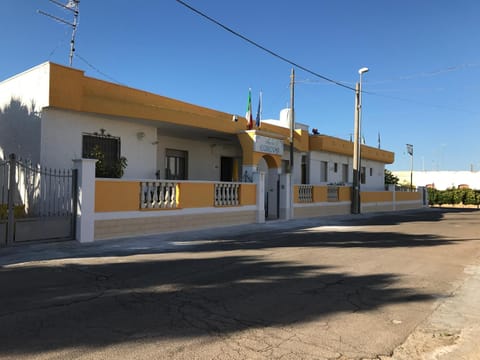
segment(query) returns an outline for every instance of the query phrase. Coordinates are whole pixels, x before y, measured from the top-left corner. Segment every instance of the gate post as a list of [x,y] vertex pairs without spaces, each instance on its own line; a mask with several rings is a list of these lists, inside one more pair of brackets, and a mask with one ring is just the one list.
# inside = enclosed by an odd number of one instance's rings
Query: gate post
[[280,218],[285,220],[289,220],[293,218],[293,204],[292,199],[293,189],[291,183],[291,173],[280,174]]
[[76,230],[75,239],[81,243],[94,241],[94,217],[95,211],[94,207],[95,203],[95,167],[96,159],[74,159],[74,168],[78,170],[77,179],[77,198],[76,221]]
[[265,174],[264,172],[260,172],[255,174],[256,180],[256,193],[257,213],[257,223],[265,223]]
[[9,169],[8,192],[8,209],[7,232],[7,237],[6,242],[7,246],[12,245],[14,241],[15,221],[14,216],[15,206],[14,201],[15,203],[15,192],[17,188],[16,179],[16,158],[15,154],[9,154]]

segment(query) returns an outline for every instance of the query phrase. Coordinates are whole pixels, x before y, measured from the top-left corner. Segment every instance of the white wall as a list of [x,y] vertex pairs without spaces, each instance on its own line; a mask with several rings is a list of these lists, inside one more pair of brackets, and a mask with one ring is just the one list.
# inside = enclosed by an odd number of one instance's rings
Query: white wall
[[[49,81],[50,63],[45,63],[0,82],[0,108],[2,108],[10,103],[12,98],[21,100],[22,104],[28,107],[30,111],[40,111],[43,107],[48,106],[49,94]],[[36,105],[32,109],[32,101]]]
[[[370,160],[362,160],[361,165],[366,167],[366,184],[361,185],[362,189],[376,191],[381,191],[385,190],[384,179],[384,168],[386,167],[383,165],[385,164]],[[372,176],[370,176],[370,167],[372,170]]]
[[[413,171],[413,182],[414,186],[425,186],[429,184],[434,184],[435,188],[439,190],[445,190],[448,188],[456,188],[462,184],[467,184],[472,189],[480,189],[480,172],[464,171]],[[395,176],[399,177],[400,184],[410,184],[410,171],[391,171]]]
[[[329,153],[314,151],[310,153],[310,184],[342,183],[342,164],[348,164],[349,171],[348,172],[348,179],[350,183],[352,179],[352,158],[350,157]],[[328,169],[327,182],[320,181],[321,163],[323,161],[328,161]],[[337,163],[337,173],[334,172],[334,164]]]
[[[109,134],[116,137],[120,137],[121,147],[121,156],[127,157],[127,165],[123,179],[154,179],[156,168],[156,127],[128,121],[102,117],[92,114],[80,113],[55,109],[44,109],[42,117],[41,163],[46,166],[60,169],[72,167],[72,160],[82,157],[82,133],[100,132],[101,127]],[[144,133],[145,135],[142,139],[138,138],[137,133]]]
[[50,65],[45,63],[8,79],[4,81],[0,82],[0,159],[8,157],[8,153],[14,153],[19,157],[29,159],[35,163],[39,162],[40,142],[40,119],[39,114],[42,108],[48,105],[49,93],[49,71]]
[[238,143],[233,144],[217,142],[210,142],[203,140],[197,140],[166,136],[159,131],[157,139],[158,143],[157,148],[157,169],[160,170],[160,178],[165,179],[165,150],[170,149],[179,150],[188,152],[188,180],[220,181],[220,162],[222,156],[242,158],[242,150]]
[[[301,176],[301,172],[302,156],[306,155],[305,153],[295,152],[294,153],[294,160],[293,158],[294,166],[292,176],[292,183],[295,184],[301,184],[302,177]],[[283,155],[282,157],[282,161],[287,161],[289,164],[290,160],[290,146],[288,145],[289,146],[285,146],[285,150]],[[285,169],[282,169],[282,171],[286,172],[289,170]]]
[[[348,183],[351,184],[353,175],[353,161],[352,157],[337,154],[314,151],[310,153],[310,169],[309,178],[311,184],[343,183],[342,178],[342,164],[348,164]],[[384,164],[372,160],[362,159],[361,162],[361,166],[366,168],[366,180],[365,184],[361,184],[362,189],[369,190],[384,190]],[[327,181],[325,182],[320,181],[321,161],[328,161],[328,173]],[[334,171],[334,164],[337,163],[337,172]],[[370,176],[370,168],[372,168],[372,176]]]

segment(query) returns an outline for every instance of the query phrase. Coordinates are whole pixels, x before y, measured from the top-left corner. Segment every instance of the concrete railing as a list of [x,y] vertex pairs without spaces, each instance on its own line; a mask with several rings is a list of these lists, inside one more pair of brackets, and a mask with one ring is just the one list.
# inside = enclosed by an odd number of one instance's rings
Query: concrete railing
[[140,181],[140,209],[170,209],[177,208],[178,204],[177,194],[178,192],[178,183],[173,181]]
[[[294,217],[312,217],[328,215],[343,215],[350,214],[351,198],[351,187],[345,186],[305,185],[294,185]],[[361,212],[377,212],[401,210],[419,208],[425,205],[422,196],[422,192],[395,192],[392,188],[392,191],[361,191]]]

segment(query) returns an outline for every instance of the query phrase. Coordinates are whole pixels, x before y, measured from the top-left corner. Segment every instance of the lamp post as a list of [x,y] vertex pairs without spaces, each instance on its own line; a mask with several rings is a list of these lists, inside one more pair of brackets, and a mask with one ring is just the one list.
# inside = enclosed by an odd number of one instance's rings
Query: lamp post
[[408,153],[411,157],[411,162],[410,179],[410,191],[413,191],[413,145],[411,144],[406,144]]
[[360,198],[360,182],[361,171],[360,167],[361,163],[361,117],[362,75],[370,70],[366,66],[358,70],[359,76],[359,82],[356,83],[355,94],[355,107],[354,130],[353,172],[352,187],[352,206],[351,210],[352,214],[360,214],[361,205]]

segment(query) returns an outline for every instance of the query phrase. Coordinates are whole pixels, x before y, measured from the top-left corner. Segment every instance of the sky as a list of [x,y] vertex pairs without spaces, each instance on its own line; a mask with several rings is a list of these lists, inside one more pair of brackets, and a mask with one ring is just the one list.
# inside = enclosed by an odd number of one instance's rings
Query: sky
[[[395,162],[386,167],[391,170],[410,170],[412,157],[407,153],[406,144],[413,144],[413,170],[480,170],[480,102],[480,2],[476,0],[405,0],[401,1],[359,0],[184,0],[191,6],[269,50],[303,67],[346,86],[339,86],[296,68],[295,91],[295,120],[317,129],[321,133],[349,140],[353,132],[354,119],[354,88],[359,79],[358,70],[365,66],[370,70],[362,76],[362,133],[367,145],[380,148],[395,152]],[[73,66],[85,71],[86,75],[233,114],[245,115],[249,87],[252,91],[253,107],[255,113],[260,91],[263,95],[263,119],[278,119],[281,109],[289,106],[290,94],[289,84],[292,65],[254,46],[195,13],[175,0],[81,0]],[[39,14],[38,9],[71,22],[73,14],[47,0],[0,0],[0,81],[46,61],[68,65],[71,27]],[[65,4],[68,0],[55,0]]]

